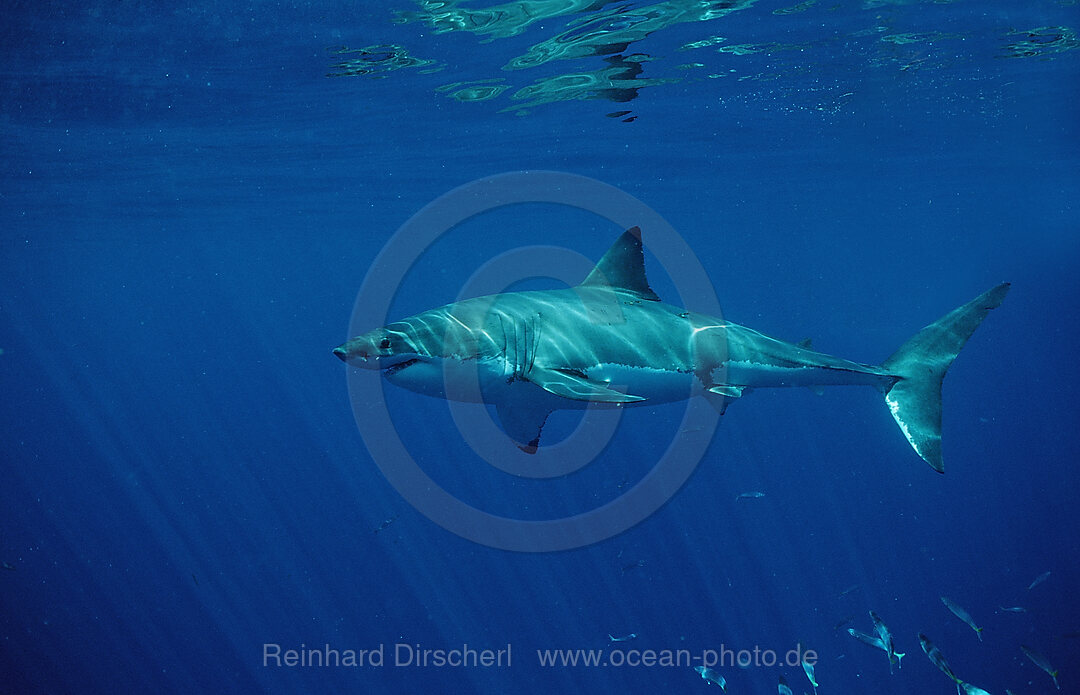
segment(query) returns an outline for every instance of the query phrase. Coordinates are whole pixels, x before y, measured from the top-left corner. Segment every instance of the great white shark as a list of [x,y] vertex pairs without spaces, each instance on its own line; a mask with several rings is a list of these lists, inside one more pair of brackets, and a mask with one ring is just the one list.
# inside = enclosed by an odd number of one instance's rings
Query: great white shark
[[580,285],[568,289],[510,292],[469,299],[429,310],[352,338],[332,352],[355,367],[380,370],[389,382],[429,396],[492,403],[507,434],[527,453],[536,453],[547,417],[557,409],[581,409],[593,402],[618,407],[674,402],[699,392],[722,414],[729,402],[756,388],[867,385],[879,390],[896,422],[916,453],[938,472],[944,472],[941,449],[941,385],[947,369],[988,312],[1001,304],[1011,285],[1001,283],[919,331],[879,366],[862,364],[814,351],[807,342],[789,343],[722,319],[688,311],[661,301],[648,284],[639,227],[624,231]]

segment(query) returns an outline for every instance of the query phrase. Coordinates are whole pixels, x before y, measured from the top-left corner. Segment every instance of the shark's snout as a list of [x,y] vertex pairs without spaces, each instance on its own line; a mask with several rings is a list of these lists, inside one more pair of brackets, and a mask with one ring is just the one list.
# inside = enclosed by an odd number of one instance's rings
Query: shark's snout
[[331,352],[343,362],[352,366],[366,368],[378,368],[378,355],[373,355],[370,348],[369,344],[359,339],[353,339],[333,349]]

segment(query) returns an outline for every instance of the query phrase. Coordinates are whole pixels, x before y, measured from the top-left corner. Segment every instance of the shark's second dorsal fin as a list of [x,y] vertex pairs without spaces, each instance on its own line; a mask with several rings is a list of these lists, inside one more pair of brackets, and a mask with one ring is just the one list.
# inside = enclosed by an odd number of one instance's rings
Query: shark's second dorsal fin
[[581,284],[582,287],[605,287],[632,292],[646,300],[653,301],[661,300],[649,286],[646,276],[640,228],[636,226],[624,232],[612,245],[599,262]]

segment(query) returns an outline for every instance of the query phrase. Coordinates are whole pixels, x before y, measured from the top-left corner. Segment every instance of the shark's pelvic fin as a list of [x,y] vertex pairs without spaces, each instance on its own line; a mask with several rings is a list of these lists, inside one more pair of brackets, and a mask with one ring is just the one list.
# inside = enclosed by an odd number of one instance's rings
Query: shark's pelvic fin
[[552,394],[572,400],[611,403],[627,403],[643,401],[644,397],[617,392],[606,383],[590,379],[584,375],[563,370],[544,368],[535,365],[527,375],[528,380]]
[[733,400],[720,394],[707,389],[702,394],[707,402],[711,405],[720,416],[724,416],[727,406]]
[[612,245],[599,262],[581,284],[580,287],[605,287],[632,292],[644,300],[661,301],[650,287],[646,276],[640,228],[636,226],[624,232]]
[[884,367],[900,377],[885,391],[885,399],[895,420],[916,452],[939,473],[944,472],[941,450],[941,385],[946,372],[960,350],[991,309],[1000,305],[1010,288],[1010,283],[1002,283],[968,303],[956,309],[920,331],[884,362]]
[[745,389],[743,386],[722,384],[713,386],[708,389],[709,392],[732,399],[741,397]]

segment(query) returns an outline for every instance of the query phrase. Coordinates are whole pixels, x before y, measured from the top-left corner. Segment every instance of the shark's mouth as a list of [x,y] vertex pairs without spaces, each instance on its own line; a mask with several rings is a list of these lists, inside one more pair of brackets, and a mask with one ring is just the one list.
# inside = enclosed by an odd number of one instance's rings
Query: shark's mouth
[[421,360],[415,358],[393,364],[383,370],[383,374],[388,377],[393,376],[414,364],[415,364]]

